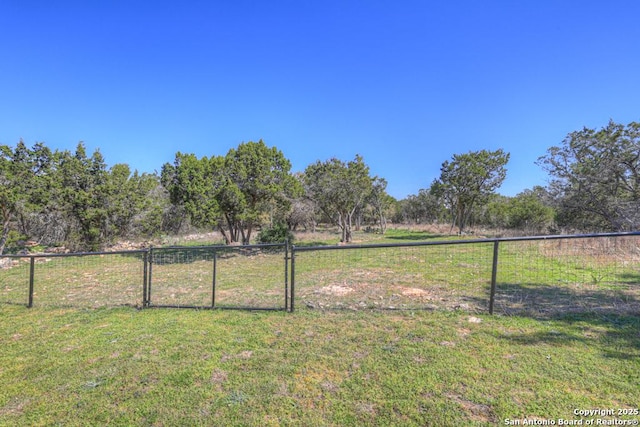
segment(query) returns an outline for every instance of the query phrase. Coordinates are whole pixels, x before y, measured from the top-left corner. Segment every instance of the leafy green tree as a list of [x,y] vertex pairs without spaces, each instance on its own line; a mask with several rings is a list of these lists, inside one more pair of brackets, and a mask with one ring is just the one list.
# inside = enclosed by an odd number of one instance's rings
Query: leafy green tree
[[452,221],[452,228],[457,225],[460,233],[463,233],[475,205],[486,203],[487,197],[495,191],[502,183],[506,176],[506,165],[510,157],[509,153],[505,153],[501,148],[495,151],[484,150],[462,154],[455,154],[451,161],[446,161],[442,164],[440,178],[436,180],[432,186],[436,195],[444,197],[451,213]]
[[67,243],[74,250],[88,250],[93,251],[100,250],[105,242],[108,235],[108,174],[103,156],[96,150],[91,157],[87,156],[85,147],[83,143],[78,143],[75,153],[67,151],[61,153],[57,171],[60,181],[60,191],[58,195],[60,202],[60,207],[68,217],[66,228]]
[[145,174],[139,175],[137,171],[131,172],[128,164],[116,164],[109,171],[103,190],[105,198],[107,213],[107,226],[105,233],[108,240],[118,237],[129,237],[137,226],[136,222],[142,220],[146,212],[154,203],[150,195],[159,182],[154,174]]
[[204,158],[199,159],[193,154],[185,154],[178,152],[175,156],[174,165],[167,163],[163,165],[161,173],[161,182],[168,192],[172,203],[183,208],[193,224],[198,227],[209,227],[214,228],[221,227],[221,210],[218,200],[217,193],[222,181],[215,178],[221,174],[221,170],[224,160],[220,157]]
[[352,231],[353,217],[356,210],[362,206],[372,189],[372,179],[369,175],[369,169],[361,156],[356,155],[355,159],[346,163],[335,158],[323,162],[319,161],[307,167],[304,174],[304,181],[307,195],[315,202],[319,209],[341,229],[341,242],[348,243],[352,241]]
[[239,228],[243,244],[249,244],[252,232],[256,226],[263,222],[261,217],[268,214],[274,205],[289,205],[287,194],[295,193],[296,183],[290,173],[291,164],[281,151],[274,147],[269,148],[261,139],[260,141],[240,144],[237,149],[230,149],[225,158],[225,169],[229,179],[227,190],[232,190],[234,214],[240,224]]
[[599,130],[586,128],[568,134],[560,146],[554,146],[548,149],[546,155],[539,158],[538,162],[551,176],[550,191],[554,196],[558,204],[560,225],[568,225],[582,229],[609,230],[615,231],[636,230],[640,225],[640,123],[634,122],[624,125],[610,121],[607,126]]
[[544,190],[540,187],[535,187],[531,190],[525,190],[509,200],[507,208],[508,215],[507,228],[519,229],[529,234],[536,233],[543,233],[551,227],[554,221],[555,214],[555,210],[544,202]]
[[420,224],[440,221],[446,213],[444,205],[435,191],[431,187],[428,189],[420,189],[417,195],[410,195],[405,199],[401,201],[401,217],[404,222]]
[[503,229],[508,228],[510,217],[510,209],[509,205],[512,198],[498,194],[492,194],[487,198],[487,202],[474,210],[475,223],[484,226],[495,229]]
[[385,233],[387,226],[387,219],[389,215],[389,211],[395,200],[395,199],[386,193],[387,182],[385,179],[376,176],[372,179],[371,190],[366,202],[371,208],[374,214],[374,222],[379,225],[381,234]]
[[0,256],[4,251],[9,233],[14,222],[25,222],[25,217],[31,213],[37,213],[43,211],[48,199],[46,192],[51,185],[50,174],[52,167],[52,152],[42,143],[37,143],[30,150],[21,139],[14,149],[6,145],[0,145]]
[[230,150],[225,157],[217,156],[199,159],[192,154],[177,154],[173,165],[165,164],[162,170],[162,183],[168,190],[173,203],[183,206],[194,224],[201,226],[218,227],[227,243],[231,244],[236,242],[249,243],[254,229],[265,221],[274,206],[282,206],[288,203],[287,195],[297,187],[290,173],[291,164],[276,147],[269,148],[261,141],[242,143],[235,149]]
[[149,188],[146,198],[145,208],[134,220],[134,229],[133,234],[137,236],[152,237],[167,233],[172,234],[177,234],[186,227],[190,225],[189,221],[183,206],[174,205],[171,201],[169,194],[165,187],[161,184],[159,176],[155,173],[150,175],[142,174],[141,179],[146,182],[140,185]]
[[514,197],[509,197],[496,194],[491,195],[487,204],[483,207],[478,215],[477,222],[492,228],[517,230],[521,233],[529,235],[534,234],[542,234],[548,232],[554,224],[555,216],[555,211],[549,203],[546,191],[543,187],[536,186],[532,189],[525,190]]

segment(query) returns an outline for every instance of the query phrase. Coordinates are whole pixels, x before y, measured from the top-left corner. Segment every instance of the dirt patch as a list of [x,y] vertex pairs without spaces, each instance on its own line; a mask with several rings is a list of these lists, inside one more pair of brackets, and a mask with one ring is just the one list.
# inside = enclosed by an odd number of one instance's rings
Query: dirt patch
[[399,290],[401,294],[405,296],[416,297],[430,297],[430,296],[429,292],[423,289],[418,288],[398,287]]
[[9,258],[0,258],[0,269],[6,268],[6,269],[10,268],[14,266],[14,262],[13,259]]
[[475,403],[455,394],[447,394],[446,396],[453,401],[462,407],[465,413],[466,413],[470,420],[477,422],[488,423],[497,421],[495,415],[490,407],[486,405]]
[[331,285],[320,288],[315,292],[326,295],[336,295],[340,296],[348,294],[354,292],[354,289],[346,286],[338,285]]
[[0,407],[0,416],[18,416],[24,414],[26,408],[30,402],[30,399],[26,398],[14,398],[4,405],[5,406]]
[[216,385],[220,389],[221,389],[221,385],[226,382],[228,378],[228,374],[224,371],[219,369],[215,369],[212,373],[210,380],[212,384]]

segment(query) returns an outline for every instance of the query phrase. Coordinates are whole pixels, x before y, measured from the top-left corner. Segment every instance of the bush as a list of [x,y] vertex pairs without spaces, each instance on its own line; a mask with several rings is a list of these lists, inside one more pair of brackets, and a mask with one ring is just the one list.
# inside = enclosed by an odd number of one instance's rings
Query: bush
[[286,225],[282,223],[277,223],[271,226],[263,227],[257,235],[257,239],[258,243],[281,243],[287,240],[291,244],[294,240],[294,235],[292,231],[288,229]]

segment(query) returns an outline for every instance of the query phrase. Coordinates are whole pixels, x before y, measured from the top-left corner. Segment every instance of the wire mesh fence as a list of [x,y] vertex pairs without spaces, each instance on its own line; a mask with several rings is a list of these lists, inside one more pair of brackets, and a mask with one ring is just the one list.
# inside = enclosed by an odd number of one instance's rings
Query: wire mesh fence
[[289,281],[288,272],[288,249],[286,243],[277,245],[262,245],[244,248],[240,247],[231,247],[221,252],[218,257],[217,266],[216,295],[215,294],[216,307],[225,308],[280,309],[288,309],[289,292],[288,285]]
[[155,248],[150,252],[150,275],[147,305],[161,307],[233,308],[270,309],[286,309],[286,279],[285,269],[286,243],[277,245],[225,246],[193,247]]
[[498,276],[495,299],[496,309],[503,314],[525,314],[535,316],[545,316],[573,312],[640,313],[640,235],[611,235],[592,237],[566,237],[547,240],[520,240],[500,242]]
[[34,258],[35,262],[33,294],[32,298],[38,305],[45,306],[99,307],[125,305],[139,305],[142,298],[142,291],[141,282],[143,267],[143,252],[127,252],[125,253],[114,253],[90,254],[68,257],[40,257]]
[[9,304],[28,304],[29,298],[29,277],[31,268],[30,263],[30,258],[17,256],[2,256],[0,259],[0,303]]
[[490,242],[471,245],[448,244],[403,245],[374,245],[359,247],[342,246],[327,248],[295,248],[295,294],[296,302],[312,308],[331,308],[354,309],[370,308],[393,309],[428,309],[461,307],[479,310],[486,306],[489,281],[491,274],[492,246]]
[[215,250],[206,248],[155,248],[149,253],[150,275],[149,285],[146,297],[145,305],[183,307],[212,307],[214,270],[213,266]]
[[140,304],[142,296],[143,251],[129,251],[125,252],[75,254],[71,256],[63,255],[33,255],[21,257],[5,257],[12,262],[0,270],[0,300],[6,303],[24,304],[31,306],[35,300],[38,305],[47,306],[96,307]]
[[0,256],[0,303],[55,306],[99,307],[114,306],[232,308],[293,310],[294,305],[325,309],[460,309],[476,312],[549,316],[571,312],[640,313],[640,233],[440,241],[352,246],[289,247],[286,243],[271,245],[152,248],[148,250],[91,254]]
[[463,309],[476,312],[549,316],[573,311],[584,312],[640,313],[640,233],[619,233],[602,235],[554,236],[522,238],[469,240],[357,246],[310,247],[294,249],[295,263],[295,296],[298,304],[313,308],[361,309],[366,308],[397,309]]

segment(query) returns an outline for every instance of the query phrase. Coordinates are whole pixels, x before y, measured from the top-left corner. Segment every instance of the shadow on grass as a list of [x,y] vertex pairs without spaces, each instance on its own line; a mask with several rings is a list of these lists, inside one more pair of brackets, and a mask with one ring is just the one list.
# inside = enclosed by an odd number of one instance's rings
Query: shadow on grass
[[514,340],[527,344],[536,345],[541,343],[562,345],[574,342],[590,343],[595,339],[607,343],[609,350],[605,351],[604,356],[621,359],[640,359],[640,284],[636,283],[630,284],[619,284],[616,289],[598,289],[597,285],[577,287],[533,284],[499,284],[496,292],[495,313],[512,316],[531,318],[540,321],[552,321],[561,322],[569,326],[575,326],[570,333],[552,330],[527,334],[505,336],[505,339]]
[[[619,359],[640,360],[640,284],[634,283],[564,285],[547,285],[531,283],[521,284],[504,284],[498,284],[494,309],[494,314],[535,320],[542,323],[542,327],[534,328],[535,332],[519,332],[503,335],[504,340],[514,340],[525,345],[545,344],[562,346],[580,342],[587,345],[598,342],[604,356]],[[392,301],[387,298],[382,299],[379,294],[358,294],[354,291],[348,291],[349,286],[337,284],[300,293],[296,296],[299,307],[324,311],[419,311],[455,311],[472,314],[487,314],[489,304],[489,292],[488,285],[482,292],[471,295],[463,293],[450,293],[446,287],[438,294],[438,287],[426,286],[420,289],[431,292],[429,299],[412,298]],[[545,322],[561,324],[546,330]],[[373,291],[380,290],[376,287],[365,287]],[[394,289],[394,293],[401,293],[401,289]]]
[[325,241],[304,241],[302,242],[297,242],[293,244],[297,247],[308,247],[325,246],[329,246],[335,244],[333,243],[328,243]]
[[634,273],[627,272],[619,274],[620,279],[627,283],[634,283],[638,286],[640,286],[640,273]]
[[385,234],[384,238],[389,240],[410,241],[423,241],[435,239],[445,239],[451,237],[451,236],[443,234],[432,234],[425,232],[404,232],[400,235],[393,235]]
[[624,283],[600,285],[551,285],[526,283],[527,284],[497,284],[495,306],[498,312],[507,315],[514,315],[531,317],[540,320],[556,319],[561,316],[573,315],[577,313],[595,313],[606,317],[611,314],[620,315],[620,314],[640,316],[640,283]]
[[0,301],[0,305],[13,306],[25,307],[27,306],[27,302],[22,303],[18,302],[8,301]]

